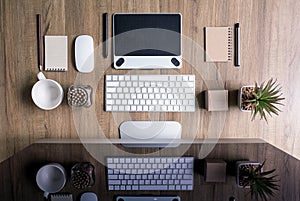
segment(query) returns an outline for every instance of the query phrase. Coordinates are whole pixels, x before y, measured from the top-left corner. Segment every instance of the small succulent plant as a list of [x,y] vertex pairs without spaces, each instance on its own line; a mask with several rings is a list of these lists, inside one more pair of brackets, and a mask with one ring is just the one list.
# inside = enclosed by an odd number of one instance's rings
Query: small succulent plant
[[277,175],[270,176],[274,173],[275,169],[268,171],[262,172],[262,169],[265,163],[265,162],[260,165],[256,166],[249,166],[246,171],[245,169],[243,172],[244,178],[244,186],[250,186],[251,194],[251,198],[255,197],[256,200],[260,199],[266,201],[270,199],[270,197],[274,197],[274,191],[279,189],[279,185],[277,184],[278,180],[274,179]]
[[278,105],[283,105],[280,101],[285,99],[280,96],[282,96],[281,89],[278,84],[276,85],[277,80],[273,80],[272,78],[266,83],[267,84],[263,83],[259,86],[256,82],[254,87],[247,87],[243,88],[242,95],[242,109],[247,110],[251,110],[252,112],[252,120],[254,120],[257,114],[259,114],[261,119],[263,119],[267,121],[267,114],[271,117],[273,113],[277,115],[280,110],[277,106]]

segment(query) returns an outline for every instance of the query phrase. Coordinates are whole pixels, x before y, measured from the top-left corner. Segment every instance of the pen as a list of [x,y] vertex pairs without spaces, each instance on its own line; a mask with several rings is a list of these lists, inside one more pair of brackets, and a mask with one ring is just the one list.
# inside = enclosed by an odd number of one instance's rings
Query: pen
[[38,66],[40,71],[42,71],[42,64],[43,66],[42,61],[42,43],[41,28],[41,15],[39,14],[36,15],[37,25],[37,42],[38,48],[37,46],[38,50]]
[[235,54],[234,55],[234,65],[238,67],[239,65],[240,67],[240,27],[239,23],[236,23],[234,27],[235,33],[235,41],[234,45],[235,43],[234,50]]
[[108,13],[104,13],[103,16],[103,42],[104,44],[103,57],[106,58],[108,57]]

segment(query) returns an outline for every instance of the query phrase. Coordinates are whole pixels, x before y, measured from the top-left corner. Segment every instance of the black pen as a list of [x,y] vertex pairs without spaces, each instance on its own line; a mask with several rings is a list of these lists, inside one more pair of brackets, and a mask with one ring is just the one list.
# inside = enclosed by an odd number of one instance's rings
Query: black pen
[[236,23],[234,27],[235,34],[235,38],[234,38],[235,40],[234,45],[235,43],[234,50],[234,65],[238,67],[239,65],[240,67],[240,27],[239,23]]
[[43,61],[43,56],[42,41],[41,24],[41,14],[37,14],[36,16],[37,24],[37,36],[38,52],[38,66],[40,71],[42,71]]
[[106,58],[108,57],[108,13],[104,13],[103,16],[103,41],[104,45],[103,50],[103,57]]

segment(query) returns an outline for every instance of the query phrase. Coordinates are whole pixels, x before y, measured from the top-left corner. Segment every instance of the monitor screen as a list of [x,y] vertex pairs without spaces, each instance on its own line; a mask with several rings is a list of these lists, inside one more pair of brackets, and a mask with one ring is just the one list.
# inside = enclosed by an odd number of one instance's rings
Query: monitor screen
[[181,14],[114,14],[114,54],[117,56],[181,56]]

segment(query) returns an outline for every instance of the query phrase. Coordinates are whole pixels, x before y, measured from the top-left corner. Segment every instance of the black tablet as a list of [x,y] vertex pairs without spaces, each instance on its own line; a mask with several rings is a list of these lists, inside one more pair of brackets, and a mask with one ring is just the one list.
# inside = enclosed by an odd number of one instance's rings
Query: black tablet
[[161,14],[129,14],[119,13],[113,15],[113,29],[114,63],[116,68],[144,68],[148,66],[150,68],[174,68],[179,68],[181,64],[181,15],[177,13]]

